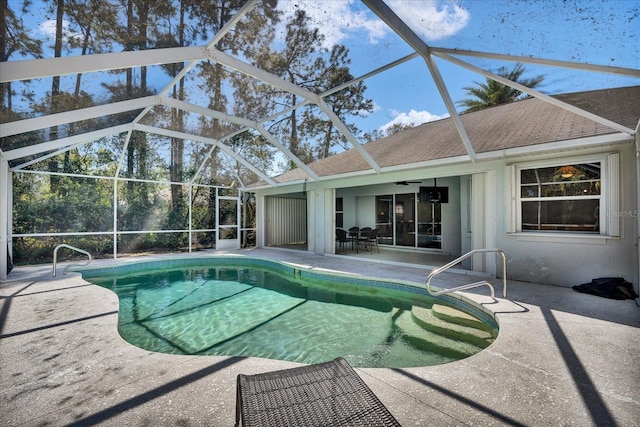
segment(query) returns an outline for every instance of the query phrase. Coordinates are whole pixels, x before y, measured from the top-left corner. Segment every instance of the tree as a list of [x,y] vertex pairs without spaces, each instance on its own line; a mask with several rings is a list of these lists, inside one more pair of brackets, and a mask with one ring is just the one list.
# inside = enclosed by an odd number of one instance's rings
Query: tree
[[[349,72],[348,50],[344,46],[335,45],[330,51],[323,47],[325,37],[318,28],[309,28],[309,18],[303,10],[298,10],[286,27],[285,47],[279,51],[265,50],[259,58],[258,66],[274,74],[287,81],[314,93],[319,94],[348,81],[353,78]],[[317,106],[309,104],[298,109],[294,109],[271,124],[268,130],[290,147],[290,151],[302,161],[308,163],[318,158],[324,158],[330,154],[330,148],[336,144],[346,142],[344,136]],[[370,111],[373,107],[372,101],[364,98],[365,85],[359,83],[325,97],[333,112],[343,121],[349,115],[357,115],[364,111]],[[271,97],[274,110],[289,109],[303,101],[296,94],[272,89],[272,92],[266,95]],[[347,125],[351,132],[357,133],[356,127]],[[286,168],[296,167],[293,162],[289,162]]]
[[[315,107],[305,111],[302,129],[305,135],[309,137],[315,136],[317,143],[315,150],[315,158],[320,159],[325,158],[331,155],[331,148],[339,144],[344,147],[347,143],[346,136],[336,128],[335,124]],[[324,98],[334,114],[342,121],[346,123],[347,116],[360,116],[367,112],[373,111],[373,101],[364,97],[366,87],[363,82],[359,82],[329,95]],[[333,45],[327,69],[320,77],[316,89],[320,93],[341,85],[354,79],[349,69],[348,49],[341,45]],[[347,124],[348,130],[354,134],[359,130],[353,125]]]
[[[260,3],[254,8],[223,37],[216,42],[214,48],[220,51],[235,54],[241,53],[247,60],[251,60],[273,40],[273,23],[278,19],[274,2],[265,1]],[[199,85],[209,97],[207,107],[215,111],[231,113],[232,110],[243,111],[245,117],[252,116],[250,103],[245,101],[247,94],[238,82],[242,78],[216,62],[210,61],[203,61],[198,64]],[[197,36],[206,39],[210,37],[209,33],[218,33],[233,17],[236,12],[245,4],[245,0],[217,0],[213,2],[209,1],[194,2],[192,13],[194,18],[190,28],[193,39]],[[217,139],[237,130],[237,126],[218,119],[204,116],[197,119],[202,135]],[[224,166],[218,155],[220,150],[216,149],[211,154],[208,165],[211,184],[221,183],[227,185],[235,179],[224,172]],[[216,191],[210,191],[208,201],[209,209],[204,222],[209,229],[217,224],[215,216]],[[211,147],[202,147],[207,151]],[[235,88],[232,92],[228,86]],[[243,107],[237,110],[240,103]]]
[[[21,18],[18,18],[15,12],[9,5],[7,0],[0,0],[0,62],[7,62],[15,52],[23,56],[32,56],[38,58],[42,56],[42,49],[41,42],[30,38]],[[2,119],[12,117],[12,95],[11,82],[0,84],[0,111]],[[26,15],[28,10],[29,2],[25,1],[20,12],[22,16]]]
[[[61,57],[62,51],[63,28],[64,8],[64,0],[54,0],[53,8],[56,15],[56,25],[54,49],[54,57]],[[52,83],[49,101],[49,105],[51,112],[56,113],[60,111],[60,76],[58,75],[52,77]],[[50,188],[51,192],[58,191],[58,186],[59,178],[54,175],[50,175]],[[54,173],[58,171],[59,166],[57,157],[52,157],[49,162],[49,170]],[[49,133],[49,140],[55,140],[58,136],[58,125],[50,126]]]
[[[258,66],[289,82],[314,92],[314,86],[326,66],[322,55],[326,53],[326,49],[322,48],[324,37],[317,28],[311,30],[308,26],[308,18],[304,10],[298,10],[292,20],[285,25],[287,29],[284,48],[280,51],[275,51],[265,48],[258,59]],[[298,116],[298,110],[294,109],[288,114],[283,116],[269,127],[269,131],[273,133],[284,143],[288,145],[290,151],[303,161],[311,160],[312,156],[308,147],[303,144],[299,131],[300,118]],[[273,101],[273,110],[290,108],[302,101],[295,94],[281,90],[273,89],[270,93],[266,93]],[[295,167],[292,161],[288,167]]]
[[[474,82],[478,87],[463,87],[472,98],[463,99],[457,102],[458,105],[465,108],[464,112],[471,112],[480,110],[489,107],[509,103],[520,99],[523,92],[489,78],[487,78],[485,83]],[[522,79],[521,77],[525,71],[524,65],[517,63],[511,71],[505,67],[501,67],[496,74],[527,87],[532,88],[538,87],[544,81],[544,75],[539,75],[530,79]]]

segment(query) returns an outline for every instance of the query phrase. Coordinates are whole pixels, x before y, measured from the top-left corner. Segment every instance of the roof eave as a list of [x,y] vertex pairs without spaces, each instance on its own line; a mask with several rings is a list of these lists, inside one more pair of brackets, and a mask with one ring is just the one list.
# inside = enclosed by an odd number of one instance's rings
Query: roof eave
[[[631,143],[635,142],[635,137],[624,133],[609,134],[526,146],[478,153],[475,163],[506,159],[516,159],[531,156],[589,149]],[[410,163],[388,167],[383,167],[380,174],[371,169],[339,174],[320,176],[318,182],[336,181],[371,176],[378,176],[382,178],[387,174],[410,171],[420,169],[467,164],[473,163],[466,154],[459,156],[437,159],[414,163]],[[296,180],[287,182],[279,182],[276,187],[281,188],[302,184],[304,180]],[[266,184],[250,188],[251,191],[258,191],[272,188]]]

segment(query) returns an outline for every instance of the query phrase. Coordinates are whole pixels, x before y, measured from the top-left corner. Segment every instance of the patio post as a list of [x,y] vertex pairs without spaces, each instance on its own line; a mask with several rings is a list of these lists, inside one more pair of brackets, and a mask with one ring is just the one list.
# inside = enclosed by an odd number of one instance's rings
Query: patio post
[[[636,204],[637,208],[635,214],[637,222],[636,229],[636,243],[635,248],[637,257],[636,262],[637,271],[636,272],[636,282],[635,287],[636,293],[640,295],[640,133],[640,121],[636,127],[635,139],[636,153]],[[640,307],[640,298],[636,298],[636,304]]]
[[8,261],[8,257],[10,253],[9,248],[10,243],[9,238],[9,213],[11,208],[10,199],[10,175],[8,162],[1,150],[0,153],[0,237],[0,280],[5,280],[7,277]]

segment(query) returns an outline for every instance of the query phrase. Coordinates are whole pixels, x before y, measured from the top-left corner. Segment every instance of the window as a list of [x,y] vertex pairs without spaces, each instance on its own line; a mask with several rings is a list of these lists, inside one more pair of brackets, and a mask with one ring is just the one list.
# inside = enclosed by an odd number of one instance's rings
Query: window
[[338,197],[335,202],[336,204],[336,211],[335,216],[336,214],[335,220],[337,229],[338,228],[342,228],[343,226],[343,199],[342,197]]
[[[595,158],[574,160],[559,164],[540,164],[520,165],[515,168],[517,183],[517,231],[530,233],[534,231],[597,234],[612,234],[617,229],[610,219],[602,218],[601,213],[606,213],[613,199],[612,193],[617,195],[617,180],[609,178],[616,175],[607,169],[612,169],[617,172],[617,154]],[[607,194],[611,200],[607,199]]]

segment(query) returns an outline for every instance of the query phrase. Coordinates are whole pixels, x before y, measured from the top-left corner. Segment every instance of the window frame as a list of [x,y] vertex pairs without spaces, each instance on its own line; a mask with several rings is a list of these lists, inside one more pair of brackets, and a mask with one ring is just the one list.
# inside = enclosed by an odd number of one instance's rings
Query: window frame
[[[598,154],[553,159],[549,159],[526,162],[520,162],[510,165],[512,188],[511,200],[512,218],[508,233],[525,236],[562,237],[588,238],[609,237],[620,237],[620,220],[614,213],[619,211],[620,200],[619,195],[620,157],[618,153],[602,153]],[[599,230],[594,232],[589,231],[545,230],[523,230],[522,222],[523,218],[522,203],[531,199],[522,197],[521,171],[531,169],[551,167],[559,167],[567,165],[575,165],[599,162],[601,166],[600,177],[600,195],[583,199],[594,199],[599,198]],[[545,198],[540,196],[538,197],[531,200],[576,200],[575,196]]]

